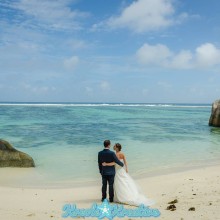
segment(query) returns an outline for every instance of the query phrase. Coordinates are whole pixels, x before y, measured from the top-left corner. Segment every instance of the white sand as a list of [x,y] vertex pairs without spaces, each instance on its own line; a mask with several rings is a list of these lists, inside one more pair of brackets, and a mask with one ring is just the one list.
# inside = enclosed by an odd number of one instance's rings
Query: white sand
[[[220,219],[220,166],[211,166],[213,167],[202,168],[176,173],[141,179],[137,180],[144,192],[148,197],[156,201],[156,204],[151,208],[158,208],[162,214],[158,219],[176,220],[180,219],[189,220],[193,219],[200,220],[216,220]],[[1,186],[0,189],[0,220],[24,220],[28,219],[33,220],[62,219],[61,215],[63,205],[67,203],[76,203],[78,208],[89,208],[93,202],[100,202],[101,194],[100,190],[101,186],[101,179],[100,181],[100,185],[88,187],[81,187],[58,189],[44,189],[16,188]],[[168,205],[167,203],[173,199],[178,199],[177,207],[176,211],[171,211],[165,210]],[[0,172],[0,181],[4,179],[3,173],[4,167]],[[195,207],[195,211],[187,211],[191,207]],[[128,218],[131,219],[142,219],[140,218]],[[16,169],[16,172],[23,172]]]

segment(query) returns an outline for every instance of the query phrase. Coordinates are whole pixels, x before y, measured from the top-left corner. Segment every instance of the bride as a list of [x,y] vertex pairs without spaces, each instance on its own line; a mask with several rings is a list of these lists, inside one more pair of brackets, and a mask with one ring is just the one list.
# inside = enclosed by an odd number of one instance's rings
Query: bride
[[116,155],[121,162],[122,160],[125,166],[125,169],[114,162],[108,163],[105,162],[101,164],[104,166],[111,166],[115,165],[116,172],[114,182],[114,191],[115,196],[114,197],[114,201],[119,203],[131,205],[136,206],[143,204],[146,206],[150,206],[150,205],[154,204],[154,202],[144,196],[139,187],[134,181],[128,173],[128,168],[126,159],[125,155],[121,152],[122,146],[119,143],[115,144],[114,149],[116,151]]

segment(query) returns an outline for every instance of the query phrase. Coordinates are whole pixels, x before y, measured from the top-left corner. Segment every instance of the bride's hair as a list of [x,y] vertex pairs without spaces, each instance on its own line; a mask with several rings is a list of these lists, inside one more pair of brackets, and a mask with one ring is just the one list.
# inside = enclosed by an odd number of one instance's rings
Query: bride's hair
[[122,147],[120,143],[116,143],[115,146],[120,152],[122,148]]

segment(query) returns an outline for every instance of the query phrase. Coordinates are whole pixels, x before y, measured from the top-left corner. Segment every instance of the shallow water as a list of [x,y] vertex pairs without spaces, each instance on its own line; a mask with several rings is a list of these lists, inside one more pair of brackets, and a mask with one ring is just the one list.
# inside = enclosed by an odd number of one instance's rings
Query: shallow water
[[102,149],[103,140],[110,139],[112,143],[119,142],[122,144],[124,153],[126,154],[129,165],[129,171],[133,177],[137,177],[141,176],[178,168],[185,168],[204,165],[214,163],[218,163],[220,158],[220,131],[216,128],[209,128],[208,123],[211,109],[210,105],[187,104],[183,105],[171,104],[76,104],[67,103],[63,104],[58,103],[50,104],[41,103],[35,104],[22,103],[18,104],[14,103],[0,103],[0,138],[7,140],[13,144],[17,149],[27,152],[33,157],[36,163],[35,175],[31,177],[31,181],[28,181],[28,184],[63,184],[64,182],[73,183],[84,183],[90,181],[96,181],[99,177],[97,162],[97,152]]

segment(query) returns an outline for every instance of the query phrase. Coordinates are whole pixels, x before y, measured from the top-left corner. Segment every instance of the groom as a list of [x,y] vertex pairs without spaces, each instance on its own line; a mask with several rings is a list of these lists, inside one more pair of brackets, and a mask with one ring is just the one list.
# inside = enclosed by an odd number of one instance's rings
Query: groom
[[105,140],[104,143],[104,149],[98,153],[98,162],[100,173],[102,176],[102,200],[103,202],[106,198],[107,182],[109,185],[109,201],[112,202],[113,202],[114,194],[114,188],[113,188],[115,173],[115,166],[102,166],[103,161],[104,162],[109,163],[114,162],[123,167],[124,164],[119,160],[114,152],[110,150],[111,143],[110,140]]

